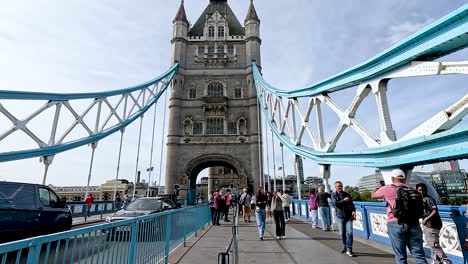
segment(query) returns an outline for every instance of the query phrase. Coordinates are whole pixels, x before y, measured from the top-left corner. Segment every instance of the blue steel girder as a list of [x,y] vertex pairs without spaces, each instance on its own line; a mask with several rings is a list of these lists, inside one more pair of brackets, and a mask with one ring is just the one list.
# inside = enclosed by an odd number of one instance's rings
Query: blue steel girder
[[356,85],[369,80],[376,79],[408,65],[413,61],[430,61],[452,53],[465,48],[468,46],[468,4],[466,4],[451,13],[412,35],[406,39],[397,43],[391,48],[362,63],[340,73],[308,87],[286,91],[273,87],[264,80],[257,68],[255,62],[253,64],[255,79],[260,81],[265,87],[270,92],[277,96],[288,98],[309,97],[340,90]]
[[[96,142],[116,132],[123,130],[130,124],[144,115],[146,111],[156,103],[171,83],[180,65],[174,64],[167,72],[152,80],[142,84],[124,89],[92,93],[71,93],[67,94],[55,93],[0,91],[0,114],[8,118],[14,124],[10,129],[0,134],[0,142],[15,132],[21,130],[37,143],[38,147],[5,152],[0,152],[0,162],[10,161],[38,157],[49,157],[59,153]],[[49,141],[43,140],[27,127],[28,123],[44,111],[53,107],[56,107],[51,135]],[[18,100],[25,103],[30,100],[39,101],[46,101],[42,107],[24,119],[17,118],[4,107],[1,102],[7,100]],[[61,137],[57,136],[57,126],[63,109],[68,110],[75,118],[68,128]],[[69,102],[80,100],[91,100],[89,107],[80,115]],[[81,125],[89,134],[78,139],[66,140],[72,130]],[[96,107],[95,123],[87,124],[83,119]],[[118,102],[114,105],[107,99],[111,97],[118,97]],[[104,108],[110,112],[105,118],[100,116]],[[113,125],[110,121],[113,116],[117,121]]]
[[[386,168],[397,167],[404,165],[418,165],[437,161],[464,158],[468,157],[468,129],[455,127],[468,112],[468,93],[450,107],[442,111],[405,136],[397,140],[392,127],[386,99],[386,84],[389,79],[414,76],[451,74],[455,73],[468,74],[468,62],[444,63],[430,61],[468,47],[468,3],[453,12],[371,59],[334,76],[306,88],[285,91],[273,87],[264,80],[255,62],[252,63],[254,82],[265,119],[278,140],[290,149],[294,153],[322,164]],[[359,123],[355,116],[358,107],[371,90],[380,98],[379,115],[382,130],[379,138],[374,136]],[[320,112],[321,103],[327,105],[339,116],[340,122],[332,140],[324,143],[321,113],[317,113],[318,135],[314,136],[309,125],[310,114],[313,108]],[[369,149],[361,151],[333,153],[336,143],[346,128],[353,128],[363,139]],[[348,109],[342,109],[327,95],[336,91],[357,87],[357,94]],[[301,111],[298,99],[309,98],[309,106],[306,111]],[[306,133],[310,136],[313,146],[305,146],[301,141]],[[295,116],[300,116],[299,121]]]

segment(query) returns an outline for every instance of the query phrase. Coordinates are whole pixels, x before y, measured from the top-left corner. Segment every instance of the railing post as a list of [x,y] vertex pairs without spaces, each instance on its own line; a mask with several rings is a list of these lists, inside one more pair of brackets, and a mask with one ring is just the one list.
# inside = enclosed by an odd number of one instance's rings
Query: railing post
[[38,243],[40,244],[32,246],[29,249],[28,257],[27,260],[27,264],[34,264],[39,263],[39,259],[41,251],[42,243]]
[[171,220],[170,222],[171,216],[173,214],[167,214],[166,217],[166,222],[165,229],[166,233],[165,242],[165,262],[166,264],[168,263],[168,259],[170,252],[170,244],[171,226]]
[[184,227],[183,225],[184,231],[183,229],[184,235],[184,247],[186,247],[187,227],[187,208],[182,209],[185,211],[183,211],[184,217],[183,216],[184,220]]
[[137,240],[138,228],[138,222],[133,222],[131,228],[131,238],[129,247],[128,262],[129,263],[134,263],[135,253],[136,244]]

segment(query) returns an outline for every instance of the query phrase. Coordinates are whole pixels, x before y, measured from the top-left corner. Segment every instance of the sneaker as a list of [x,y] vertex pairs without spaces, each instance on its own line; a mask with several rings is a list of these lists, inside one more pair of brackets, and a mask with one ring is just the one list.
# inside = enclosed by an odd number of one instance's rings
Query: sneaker
[[263,240],[263,236],[260,236],[260,240]]
[[314,229],[318,229],[317,228],[315,225],[311,227]]
[[346,254],[351,257],[355,257],[355,254],[351,251],[347,250],[349,251],[346,251]]
[[282,238],[279,236],[277,236],[277,239],[280,240]]
[[249,218],[248,222],[250,223],[251,221]]
[[347,252],[347,249],[345,248],[340,252],[343,254]]
[[286,236],[282,236],[282,239],[286,239]]

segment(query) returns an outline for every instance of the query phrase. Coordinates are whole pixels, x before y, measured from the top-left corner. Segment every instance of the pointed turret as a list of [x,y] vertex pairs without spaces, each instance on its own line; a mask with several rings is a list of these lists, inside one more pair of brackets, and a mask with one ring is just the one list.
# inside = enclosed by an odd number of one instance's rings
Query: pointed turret
[[185,67],[186,40],[189,26],[189,22],[188,22],[184,6],[184,0],[181,0],[181,3],[177,13],[173,21],[173,37],[171,42],[173,50],[172,63],[178,62],[181,67]]
[[189,23],[187,18],[184,6],[184,0],[182,0],[178,11],[173,21],[173,23],[178,22],[184,22],[188,24]]
[[260,57],[260,47],[261,43],[260,34],[260,19],[259,19],[252,0],[251,0],[249,9],[246,18],[244,22],[245,30],[246,42],[247,40],[246,47],[246,58],[247,68],[251,63],[252,61],[256,61],[257,65],[261,66]]
[[246,18],[244,22],[247,23],[249,21],[254,21],[260,23],[260,19],[259,19],[253,3],[253,0],[251,0],[250,3],[249,10],[248,10]]

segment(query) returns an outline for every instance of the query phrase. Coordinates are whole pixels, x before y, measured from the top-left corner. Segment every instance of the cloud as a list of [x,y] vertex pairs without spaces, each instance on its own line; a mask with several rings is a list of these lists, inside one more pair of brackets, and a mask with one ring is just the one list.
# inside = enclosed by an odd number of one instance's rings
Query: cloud
[[428,18],[424,21],[420,22],[411,21],[407,21],[403,23],[390,26],[386,39],[389,44],[393,45],[406,38],[419,30],[435,21],[435,19],[433,18]]

